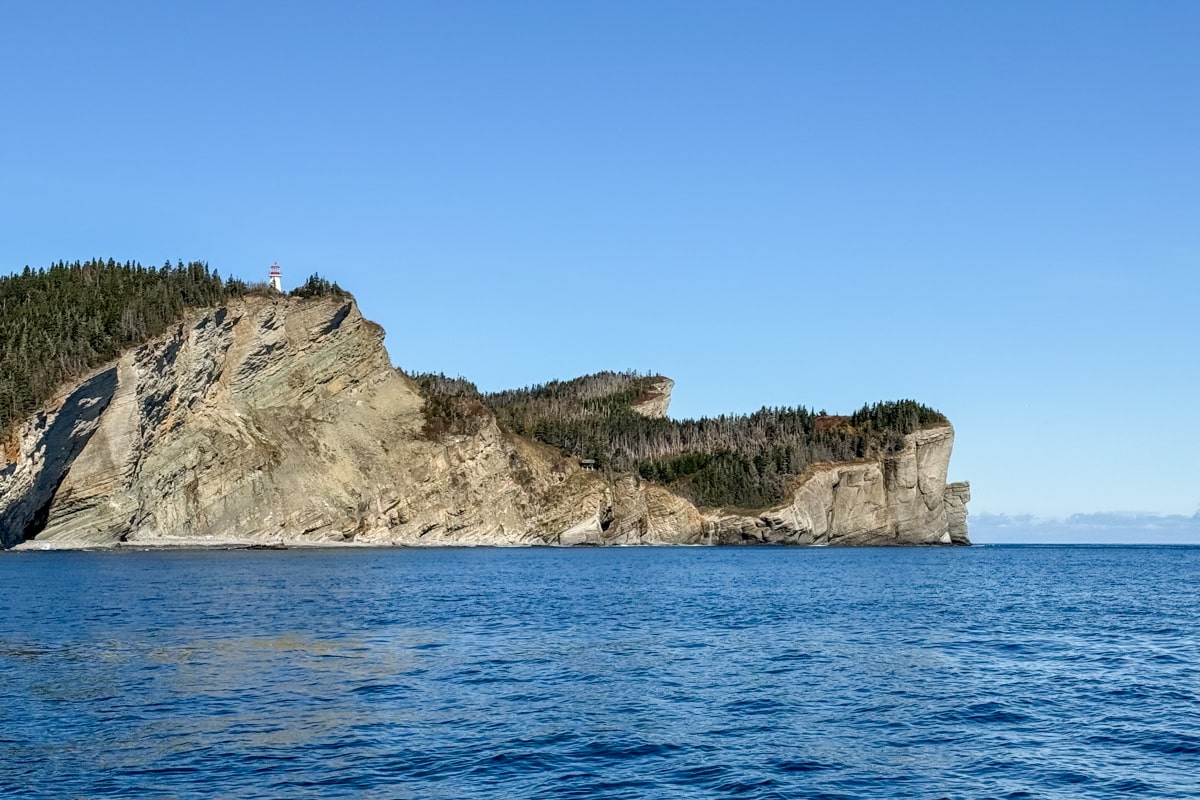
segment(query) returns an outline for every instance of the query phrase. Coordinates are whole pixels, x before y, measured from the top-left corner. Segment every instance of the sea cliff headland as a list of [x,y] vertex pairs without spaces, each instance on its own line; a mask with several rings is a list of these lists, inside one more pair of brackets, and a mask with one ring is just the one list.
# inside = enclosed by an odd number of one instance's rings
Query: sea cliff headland
[[[606,374],[564,384],[587,402],[547,404],[545,387],[487,396],[434,376],[409,376],[391,366],[380,327],[363,318],[353,298],[340,292],[301,298],[266,292],[229,298],[215,306],[191,309],[161,333],[61,386],[42,408],[15,421],[5,435],[0,482],[0,546],[10,547],[185,546],[272,544],[480,545],[744,544],[869,545],[967,544],[967,484],[946,482],[955,431],[936,411],[915,416],[906,406],[878,405],[855,417],[833,417],[790,409],[787,418],[763,417],[695,441],[699,450],[655,450],[656,434],[681,441],[706,427],[666,420],[673,384],[667,377]],[[603,415],[629,412],[649,422],[640,440],[618,448],[625,430]],[[704,503],[705,498],[740,497],[750,485],[760,506]],[[753,448],[786,435],[791,446],[758,453]],[[570,438],[580,430],[592,432],[586,442]],[[895,418],[908,428],[879,427]]]

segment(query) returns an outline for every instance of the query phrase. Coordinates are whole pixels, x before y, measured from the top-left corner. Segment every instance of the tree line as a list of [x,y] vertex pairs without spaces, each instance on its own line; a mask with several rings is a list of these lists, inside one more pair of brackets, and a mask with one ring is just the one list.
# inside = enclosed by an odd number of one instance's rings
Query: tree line
[[443,429],[467,432],[483,407],[492,409],[502,429],[554,446],[611,474],[632,473],[667,485],[700,506],[762,508],[782,502],[794,480],[812,465],[863,459],[903,449],[905,435],[923,428],[946,423],[944,415],[912,400],[867,404],[849,416],[835,416],[802,407],[763,408],[753,413],[682,420],[646,418],[630,408],[650,395],[659,376],[627,372],[606,372],[581,378],[491,393],[481,393],[467,380],[434,375],[415,376],[429,401],[427,414],[440,415]]
[[[651,419],[635,413],[632,406],[650,397],[660,376],[628,372],[610,372],[486,394],[464,379],[429,374],[413,376],[426,399],[426,434],[433,439],[446,434],[475,432],[493,413],[502,429],[552,445],[611,474],[632,473],[670,486],[699,505],[759,508],[781,502],[793,480],[813,464],[850,461],[901,449],[906,433],[947,421],[940,413],[910,400],[866,405],[849,416],[838,417],[800,407],[763,408],[753,413],[687,420]],[[159,267],[110,260],[64,262],[0,278],[0,437],[17,421],[41,408],[64,383],[116,358],[124,349],[144,343],[181,321],[189,309],[216,306],[232,298],[272,292],[267,284],[222,277],[202,261],[166,263]],[[297,297],[346,296],[338,285],[316,274],[290,293]]]
[[[16,422],[42,407],[62,384],[110,361],[127,348],[151,340],[182,320],[188,309],[218,306],[231,298],[272,292],[267,283],[249,283],[232,277],[224,279],[204,261],[165,263],[161,267],[144,266],[136,261],[97,260],[60,262],[44,268],[25,267],[23,271],[0,278],[0,437]],[[345,293],[335,284],[315,275],[291,293],[294,297]]]

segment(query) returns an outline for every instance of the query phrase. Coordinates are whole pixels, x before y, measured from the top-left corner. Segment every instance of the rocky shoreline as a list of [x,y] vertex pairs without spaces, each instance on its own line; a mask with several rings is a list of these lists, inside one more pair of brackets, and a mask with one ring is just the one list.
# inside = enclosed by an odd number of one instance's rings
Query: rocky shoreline
[[[900,451],[863,461],[815,466],[797,483],[784,504],[757,513],[702,509],[663,486],[629,475],[605,476],[544,445],[504,432],[490,416],[468,434],[430,436],[423,428],[423,398],[417,385],[391,366],[379,327],[363,318],[352,298],[249,297],[195,314],[170,331],[67,387],[41,412],[24,421],[4,447],[5,463],[0,475],[0,547],[28,549],[210,545],[437,546],[776,544],[846,546],[968,544],[965,483],[946,484],[954,430],[944,424],[907,435]],[[646,403],[647,411],[665,415],[672,385],[665,379]]]

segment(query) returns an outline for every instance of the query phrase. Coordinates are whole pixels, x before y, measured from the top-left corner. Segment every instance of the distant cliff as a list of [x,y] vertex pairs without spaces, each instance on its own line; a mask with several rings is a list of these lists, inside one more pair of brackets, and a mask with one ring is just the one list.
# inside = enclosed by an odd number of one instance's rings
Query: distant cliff
[[941,413],[909,399],[868,404],[848,416],[835,416],[801,407],[764,407],[752,413],[679,420],[666,417],[673,382],[661,376],[645,376],[632,372],[603,372],[585,377],[481,395],[469,381],[436,375],[415,375],[435,419],[453,418],[461,431],[474,416],[472,408],[493,410],[502,430],[549,444],[613,478],[624,472],[662,484],[701,507],[772,508],[791,501],[798,481],[820,466],[886,459],[902,454],[912,434],[950,426]]
[[[460,544],[665,544],[669,543],[910,544],[966,543],[966,484],[945,484],[954,431],[945,423],[909,432],[882,451],[842,463],[814,463],[787,484],[781,501],[757,512],[699,508],[677,491],[639,474],[583,467],[578,457],[501,426],[490,404],[464,396],[467,412],[391,367],[379,327],[363,319],[351,298],[329,295],[305,299],[263,295],[230,299],[222,307],[188,313],[183,322],[62,388],[46,406],[13,425],[4,442],[0,475],[0,545],[13,546],[195,545],[273,543]],[[671,381],[656,376],[653,391],[640,393],[630,404],[649,419],[662,419],[670,399]]]

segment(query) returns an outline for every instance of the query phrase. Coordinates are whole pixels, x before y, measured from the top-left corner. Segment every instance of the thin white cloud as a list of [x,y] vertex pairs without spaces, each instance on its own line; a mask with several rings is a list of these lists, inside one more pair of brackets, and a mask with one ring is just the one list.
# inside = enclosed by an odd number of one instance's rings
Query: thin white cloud
[[1075,514],[1063,519],[1047,519],[1034,516],[980,513],[971,515],[969,521],[971,540],[979,544],[994,543],[1053,543],[1200,544],[1200,511],[1191,516],[1153,514],[1134,512],[1097,512]]

